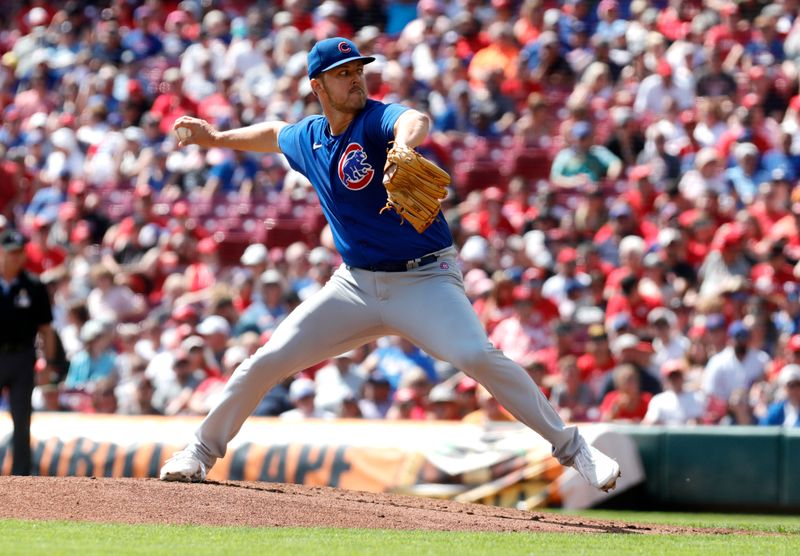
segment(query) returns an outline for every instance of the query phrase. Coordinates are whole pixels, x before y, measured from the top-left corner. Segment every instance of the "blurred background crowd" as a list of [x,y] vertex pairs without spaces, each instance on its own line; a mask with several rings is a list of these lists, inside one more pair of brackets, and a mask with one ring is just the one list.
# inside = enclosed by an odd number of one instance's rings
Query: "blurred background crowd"
[[[306,77],[306,53],[317,39],[345,35],[378,61],[364,67],[370,95],[377,100],[405,103],[432,115],[432,133],[420,150],[451,173],[454,182],[444,206],[460,255],[466,290],[493,343],[526,369],[567,421],[797,425],[800,411],[800,97],[798,0],[599,0],[335,0],[315,1],[172,0],[20,0],[0,12],[0,228],[16,227],[27,236],[27,269],[41,277],[51,292],[60,347],[58,365],[40,364],[34,400],[37,410],[137,414],[205,414],[235,367],[264,343],[287,312],[322,286],[340,262],[310,185],[278,156],[178,147],[170,126],[180,115],[198,115],[224,130],[275,118],[293,122],[320,110]],[[464,419],[469,422],[514,419],[475,381],[402,339],[388,337],[306,370],[269,391],[254,413],[292,418]]]

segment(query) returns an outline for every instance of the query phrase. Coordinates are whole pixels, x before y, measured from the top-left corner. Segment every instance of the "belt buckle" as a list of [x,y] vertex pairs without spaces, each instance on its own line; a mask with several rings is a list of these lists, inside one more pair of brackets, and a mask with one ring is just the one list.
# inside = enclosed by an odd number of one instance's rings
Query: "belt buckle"
[[411,270],[416,268],[419,267],[420,263],[422,259],[420,258],[416,258],[418,259],[411,260],[406,263],[406,268],[407,270]]

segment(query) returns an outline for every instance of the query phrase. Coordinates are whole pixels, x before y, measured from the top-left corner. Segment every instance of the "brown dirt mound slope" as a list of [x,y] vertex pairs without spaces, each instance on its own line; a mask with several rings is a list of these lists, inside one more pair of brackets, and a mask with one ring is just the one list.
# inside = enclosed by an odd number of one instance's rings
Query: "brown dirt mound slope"
[[587,519],[578,517],[526,512],[512,509],[414,497],[282,484],[233,482],[193,484],[167,483],[152,479],[115,479],[28,477],[0,477],[0,518],[91,521],[95,522],[181,524],[260,527],[321,527],[399,529],[407,530],[569,532],[653,534],[727,533],[731,531],[684,528]]

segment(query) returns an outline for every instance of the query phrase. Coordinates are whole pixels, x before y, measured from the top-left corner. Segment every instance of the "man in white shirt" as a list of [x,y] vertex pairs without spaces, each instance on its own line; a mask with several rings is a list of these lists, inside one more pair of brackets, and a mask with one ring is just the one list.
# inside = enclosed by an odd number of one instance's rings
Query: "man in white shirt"
[[691,343],[689,339],[682,334],[678,326],[677,317],[674,312],[663,307],[656,307],[649,312],[647,317],[648,323],[653,329],[654,337],[652,344],[654,352],[651,362],[654,369],[662,369],[664,364],[671,360],[676,360],[684,358],[690,347]]
[[570,284],[576,283],[584,287],[589,287],[591,284],[591,279],[587,274],[577,271],[577,261],[578,253],[573,247],[563,247],[556,258],[556,266],[557,272],[545,281],[542,290],[542,295],[557,304],[568,301],[567,289]]
[[350,396],[358,400],[366,377],[356,362],[358,355],[357,350],[351,350],[334,358],[330,363],[318,370],[315,376],[316,391],[315,406],[321,409],[336,413],[340,411],[343,401]]
[[281,414],[280,418],[286,420],[295,421],[309,419],[331,419],[337,417],[333,413],[315,407],[314,402],[316,393],[316,389],[314,381],[308,378],[300,377],[294,380],[290,386],[289,391],[289,401],[296,407]]
[[766,366],[770,360],[769,356],[762,350],[749,347],[750,332],[747,326],[741,321],[735,321],[728,328],[729,345],[719,353],[711,357],[703,371],[702,390],[708,396],[727,402],[734,391],[739,390],[749,390],[752,384],[763,377]]
[[687,370],[686,363],[681,358],[665,361],[661,368],[661,373],[664,378],[664,391],[654,396],[649,403],[647,412],[642,422],[643,424],[658,425],[677,425],[696,424],[699,418],[703,415],[705,408],[705,403],[701,392],[684,391],[684,374]]
[[668,99],[677,104],[681,111],[692,107],[694,103],[694,91],[683,84],[676,82],[673,78],[672,66],[665,60],[658,62],[657,72],[643,79],[638,89],[634,105],[635,114],[641,115],[662,116],[666,112]]

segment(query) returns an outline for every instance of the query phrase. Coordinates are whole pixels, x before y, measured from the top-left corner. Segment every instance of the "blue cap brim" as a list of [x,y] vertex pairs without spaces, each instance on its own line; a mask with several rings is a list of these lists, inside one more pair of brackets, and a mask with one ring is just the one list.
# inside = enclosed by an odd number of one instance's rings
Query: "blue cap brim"
[[321,70],[315,74],[308,77],[315,78],[320,74],[350,62],[361,60],[366,64],[373,62],[376,58],[369,56],[357,56],[338,61]]

